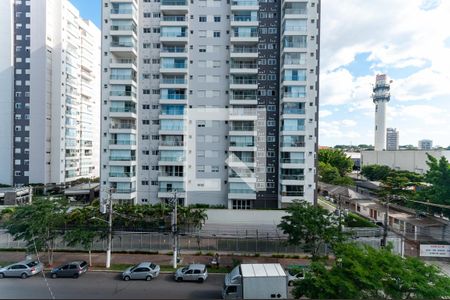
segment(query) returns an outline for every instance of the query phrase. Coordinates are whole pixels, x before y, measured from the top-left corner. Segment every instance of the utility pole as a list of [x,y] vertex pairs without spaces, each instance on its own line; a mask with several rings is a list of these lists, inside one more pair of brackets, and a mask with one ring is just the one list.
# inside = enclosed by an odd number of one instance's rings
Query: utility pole
[[113,219],[112,221],[113,211],[112,199],[111,197],[112,189],[107,189],[106,192],[108,196],[107,199],[108,219],[108,232],[106,260],[106,268],[109,269],[111,264],[111,260],[112,242],[112,231]]
[[386,247],[387,245],[388,226],[388,224],[389,216],[388,218],[389,213],[390,195],[387,195],[386,200],[386,207],[384,221],[384,225],[383,236],[381,244],[382,247]]
[[172,217],[172,223],[173,243],[173,268],[175,269],[177,268],[178,250],[177,252],[178,246],[178,241],[177,222],[177,206],[178,204],[176,191],[174,191],[174,196],[172,200],[173,205],[174,205]]

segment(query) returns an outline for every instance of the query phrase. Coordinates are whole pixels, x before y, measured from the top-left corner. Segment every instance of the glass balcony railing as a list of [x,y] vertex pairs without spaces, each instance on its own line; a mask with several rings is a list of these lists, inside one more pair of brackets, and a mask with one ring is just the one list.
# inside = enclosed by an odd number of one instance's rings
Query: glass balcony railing
[[229,160],[232,162],[240,162],[249,163],[253,163],[255,162],[254,157],[239,157],[232,155],[234,156],[230,156]]
[[284,11],[285,16],[286,15],[295,14],[303,14],[301,15],[307,14],[307,10],[305,9],[286,8]]
[[136,94],[135,92],[127,91],[110,91],[110,96],[128,97],[130,96],[134,98],[136,98]]
[[183,94],[174,94],[170,95],[171,94],[167,95],[161,95],[161,99],[164,100],[183,100],[187,99],[187,96]]
[[110,145],[136,145],[136,141],[134,140],[110,140]]
[[117,47],[132,48],[137,49],[136,44],[132,42],[111,42],[111,47]]
[[306,81],[306,76],[286,76],[282,79],[285,81]]
[[304,180],[304,175],[286,175],[282,174],[281,177],[282,180]]
[[135,161],[136,159],[136,157],[134,156],[127,156],[129,157],[121,156],[110,156],[109,159],[111,161]]
[[116,188],[115,190],[114,188],[114,193],[121,194],[125,194],[132,193],[136,192],[136,188]]
[[113,31],[134,31],[132,32],[137,33],[137,27],[134,25],[111,25],[110,30]]
[[256,53],[258,52],[258,48],[256,47],[240,47],[236,46],[232,48],[231,52],[234,53]]
[[184,173],[182,172],[165,172],[163,171],[158,173],[158,176],[165,177],[184,177]]
[[131,113],[136,113],[136,108],[122,107],[110,107],[110,112],[114,112]]
[[230,141],[230,147],[253,147],[255,146],[254,142],[240,142]]
[[252,63],[242,62],[240,63],[234,62],[232,63],[231,64],[231,68],[243,69],[247,68],[250,69],[254,69],[258,68],[258,64],[256,63]]
[[160,82],[160,83],[167,84],[186,84],[187,82],[187,80],[183,78],[162,78]]
[[187,32],[161,32],[160,36],[163,37],[186,37],[188,36]]
[[183,53],[187,52],[185,47],[180,47],[174,46],[172,47],[163,47],[161,51],[161,52],[176,53]]
[[231,108],[230,111],[230,115],[256,115],[257,110],[255,109],[257,108]]
[[184,142],[182,141],[166,141],[162,140],[164,141],[160,141],[160,146],[172,146],[179,147],[184,146]]
[[246,0],[244,1],[240,0],[242,1],[237,0],[239,1],[231,1],[231,5],[234,6],[258,6],[258,1],[252,1]]
[[231,126],[231,131],[254,131],[254,126]]
[[304,33],[307,32],[307,27],[303,26],[285,26],[284,29],[284,31],[292,31]]
[[185,63],[164,63],[160,66],[163,68],[168,68],[183,69],[187,68],[187,64]]
[[187,1],[183,0],[162,0],[161,3],[161,5],[174,6],[185,6],[187,5]]
[[134,14],[134,10],[132,9],[118,8],[120,9],[111,9],[110,13],[113,14]]
[[286,93],[282,96],[285,98],[304,98],[306,97],[306,93]]
[[303,164],[305,163],[305,159],[295,159],[285,158],[281,158],[281,163],[292,164]]
[[247,16],[240,15],[237,15],[233,16],[233,21],[241,22],[245,22],[258,21],[258,19],[257,17],[253,17],[249,15]]
[[291,196],[302,197],[304,196],[304,192],[302,191],[285,191],[281,193],[283,197],[284,196]]
[[184,162],[185,160],[185,158],[183,157],[160,157],[160,161],[171,162]]
[[305,114],[305,109],[300,109],[291,108],[287,109],[283,109],[283,114]]
[[114,74],[110,75],[110,79],[113,80],[131,80],[136,81],[136,77],[129,75],[112,75]]
[[301,126],[284,126],[282,129],[282,131],[303,131],[305,130],[305,126],[303,125],[299,125]]
[[305,147],[305,142],[282,142],[282,147]]
[[122,123],[124,124],[110,124],[110,128],[113,129],[136,129],[136,125],[134,124],[126,123]]
[[233,32],[233,36],[236,37],[258,37],[258,33],[256,32],[235,32],[237,31]]
[[233,84],[257,84],[257,79],[255,78],[249,79],[251,78],[247,79],[243,79],[233,78],[231,82]]
[[160,187],[159,190],[159,192],[185,192],[185,189],[182,187]]
[[184,16],[162,16],[161,21],[176,22],[181,22],[186,21],[186,17]]
[[244,194],[255,194],[256,192],[255,190],[247,189],[236,189],[230,188],[229,191],[229,193]]
[[136,173],[134,172],[110,172],[109,175],[109,177],[122,177],[126,178],[135,177],[136,175]]

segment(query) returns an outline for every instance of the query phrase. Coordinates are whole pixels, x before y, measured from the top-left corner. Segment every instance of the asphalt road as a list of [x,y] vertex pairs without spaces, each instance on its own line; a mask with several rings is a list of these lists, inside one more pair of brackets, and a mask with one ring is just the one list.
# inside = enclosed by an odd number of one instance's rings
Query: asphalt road
[[[145,281],[130,281],[126,282],[121,280],[118,273],[94,272],[88,272],[77,279],[66,278],[46,279],[55,299],[100,299],[104,298],[111,299],[196,299],[221,299],[221,291],[224,275],[216,274],[210,274],[208,278],[204,283],[190,282],[175,282],[171,274],[160,274],[159,277],[149,282]],[[52,298],[46,282],[41,274],[26,279],[12,278],[0,279],[0,299],[47,299]]]

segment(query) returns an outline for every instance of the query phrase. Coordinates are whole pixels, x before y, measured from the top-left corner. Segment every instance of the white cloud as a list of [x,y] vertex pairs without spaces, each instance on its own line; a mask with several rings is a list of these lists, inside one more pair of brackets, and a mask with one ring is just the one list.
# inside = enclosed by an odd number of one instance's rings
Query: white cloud
[[327,110],[319,110],[319,116],[321,119],[332,115],[333,113],[331,111]]

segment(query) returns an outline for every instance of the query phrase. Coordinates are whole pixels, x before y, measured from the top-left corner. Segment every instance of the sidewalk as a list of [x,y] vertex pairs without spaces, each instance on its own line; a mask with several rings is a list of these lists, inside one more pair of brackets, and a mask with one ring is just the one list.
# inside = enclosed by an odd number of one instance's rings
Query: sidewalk
[[[220,253],[220,267],[233,267],[233,260],[238,260],[242,263],[279,263],[285,267],[289,265],[296,264],[306,265],[311,262],[307,259],[301,258],[297,259],[289,258],[277,258],[265,256],[253,257],[255,256],[244,256]],[[138,254],[112,253],[111,265],[127,265],[136,264],[143,261],[149,261],[164,266],[172,265],[172,255],[164,254]],[[89,257],[88,253],[80,252],[55,252],[53,266],[57,266],[72,260],[82,260],[89,261]],[[7,263],[17,262],[25,259],[25,251],[5,251],[0,253],[0,265]],[[182,262],[180,265],[186,265],[190,263],[201,263],[209,265],[213,256],[204,255],[181,254]],[[92,253],[92,265],[94,269],[99,268],[104,269],[106,258],[106,253]],[[39,254],[40,260],[47,266],[47,254],[43,252]]]

